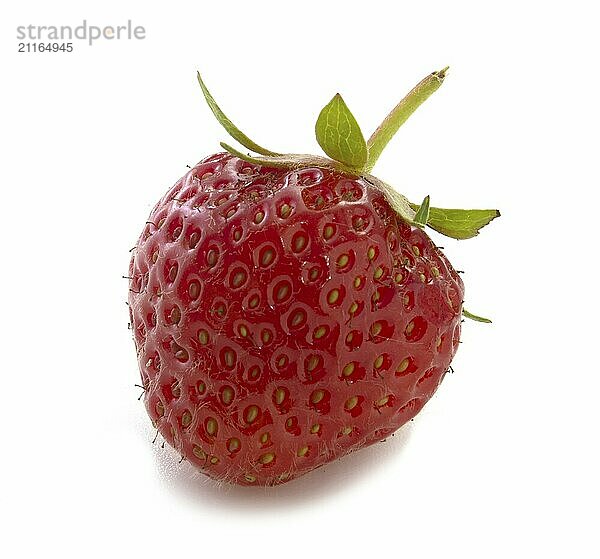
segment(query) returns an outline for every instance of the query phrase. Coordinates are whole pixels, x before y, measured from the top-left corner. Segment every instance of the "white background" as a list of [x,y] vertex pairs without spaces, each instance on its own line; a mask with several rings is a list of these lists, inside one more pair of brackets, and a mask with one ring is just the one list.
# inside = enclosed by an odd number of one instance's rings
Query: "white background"
[[[598,557],[598,400],[598,249],[597,221],[599,104],[598,29],[592,1],[416,2],[128,2],[108,0],[92,4],[56,1],[2,3],[1,201],[2,385],[2,540],[5,557],[434,557]],[[319,109],[339,90],[368,135],[397,100],[426,74],[448,64],[451,68],[444,86],[403,127],[380,160],[375,173],[417,201],[429,193],[435,206],[499,207],[503,214],[476,239],[460,242],[437,238],[457,268],[465,270],[468,309],[494,318],[493,326],[467,323],[454,371],[416,420],[391,439],[276,489],[220,487],[194,472],[167,448],[152,443],[153,433],[134,384],[139,380],[126,309],[128,249],[133,246],[152,205],[189,165],[215,151],[226,136],[203,102],[194,75],[199,68],[224,110],[253,138],[277,151],[316,152],[313,128]],[[79,25],[84,18],[92,25],[120,25],[130,19],[146,28],[146,40],[76,43],[73,54],[17,54],[17,25]]]

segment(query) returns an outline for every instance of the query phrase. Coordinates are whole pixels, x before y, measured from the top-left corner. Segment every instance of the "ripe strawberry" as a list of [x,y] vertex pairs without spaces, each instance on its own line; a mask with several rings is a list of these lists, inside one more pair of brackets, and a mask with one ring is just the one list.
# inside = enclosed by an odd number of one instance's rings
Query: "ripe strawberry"
[[[163,437],[197,468],[214,478],[232,483],[270,485],[286,482],[340,456],[383,439],[417,414],[443,379],[458,346],[464,286],[457,273],[422,228],[427,223],[453,237],[467,238],[498,214],[487,210],[444,210],[429,207],[428,197],[418,209],[367,172],[393,133],[424,98],[438,88],[445,71],[431,74],[399,105],[367,143],[339,94],[322,112],[317,123],[317,140],[331,158],[274,154],[252,142],[227,120],[200,80],[206,99],[215,114],[237,141],[263,156],[246,156],[225,145],[229,152],[209,156],[184,175],[154,207],[131,259],[129,307],[148,413]],[[419,94],[419,102],[405,106]]]

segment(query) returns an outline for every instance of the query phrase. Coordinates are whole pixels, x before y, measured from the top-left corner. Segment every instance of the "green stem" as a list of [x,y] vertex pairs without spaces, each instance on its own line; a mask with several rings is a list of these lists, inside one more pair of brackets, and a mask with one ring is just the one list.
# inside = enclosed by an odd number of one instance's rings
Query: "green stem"
[[396,106],[388,115],[372,135],[367,142],[369,153],[366,170],[371,171],[382,152],[391,139],[401,126],[425,100],[439,88],[444,80],[448,67],[441,70],[431,73],[411,90]]

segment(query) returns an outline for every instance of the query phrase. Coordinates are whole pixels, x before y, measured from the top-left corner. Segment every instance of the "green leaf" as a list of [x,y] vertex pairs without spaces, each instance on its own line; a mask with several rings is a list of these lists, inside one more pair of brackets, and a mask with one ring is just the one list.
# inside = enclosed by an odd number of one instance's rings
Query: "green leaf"
[[469,319],[479,322],[488,323],[493,323],[490,319],[475,315],[471,313],[463,307],[462,312],[463,316],[464,316]]
[[[448,209],[431,207],[427,224],[431,228],[446,236],[460,240],[474,237],[479,234],[480,229],[487,225],[495,218],[500,216],[499,210],[463,209]],[[419,207],[415,204],[410,205],[416,212]]]
[[416,211],[413,221],[414,224],[422,228],[426,225],[429,217],[430,211],[430,197],[428,194],[424,199],[420,206]]
[[370,172],[384,149],[403,123],[407,120],[424,101],[441,86],[444,80],[448,67],[441,70],[431,73],[414,87],[392,110],[371,136],[368,141],[368,161],[365,169]]
[[207,103],[220,124],[224,127],[231,137],[238,141],[240,144],[253,152],[268,156],[278,156],[279,154],[262,147],[254,142],[239,129],[233,123],[222,111],[207,88],[203,81],[199,72],[197,74],[197,78]]
[[366,142],[359,126],[340,94],[336,94],[330,102],[321,110],[315,126],[316,138],[323,151],[331,158],[355,170],[362,170],[367,162],[368,154]]

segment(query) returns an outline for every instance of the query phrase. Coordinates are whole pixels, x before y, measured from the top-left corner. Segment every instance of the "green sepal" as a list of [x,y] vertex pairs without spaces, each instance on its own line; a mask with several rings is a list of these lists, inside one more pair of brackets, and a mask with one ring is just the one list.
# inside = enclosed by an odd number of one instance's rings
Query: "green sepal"
[[492,323],[492,320],[471,313],[463,307],[462,312],[463,316],[471,320],[484,323]]
[[277,156],[281,154],[274,152],[262,147],[254,142],[247,136],[224,114],[207,88],[203,81],[198,71],[197,78],[206,101],[219,123],[224,127],[228,134],[243,146],[252,151],[267,156]]
[[285,154],[274,156],[257,156],[244,153],[224,142],[220,142],[221,147],[231,154],[249,163],[269,167],[287,169],[295,169],[305,167],[317,167],[330,169],[338,171],[346,171],[338,163],[330,159],[324,157],[307,154]]
[[408,199],[392,186],[372,175],[366,174],[361,177],[368,182],[382,193],[389,204],[398,216],[410,224],[414,223],[415,213]]
[[316,138],[323,151],[331,158],[355,170],[361,171],[367,162],[368,152],[366,141],[356,120],[339,93],[320,111],[315,127]]
[[[495,218],[500,216],[500,211],[489,209],[484,210],[478,209],[450,209],[431,207],[429,210],[429,215],[427,225],[433,229],[446,236],[460,240],[472,238],[479,234],[480,229],[487,225]],[[416,212],[419,207],[415,204],[410,205]]]
[[230,145],[224,142],[220,142],[221,147],[231,154],[249,163],[260,165],[265,165],[269,164],[274,167],[281,168],[285,168],[289,166],[279,160],[277,156],[265,156],[263,157],[246,154],[236,149]]
[[417,210],[415,216],[413,220],[413,224],[421,228],[425,227],[428,221],[430,212],[430,197],[431,196],[427,195]]

